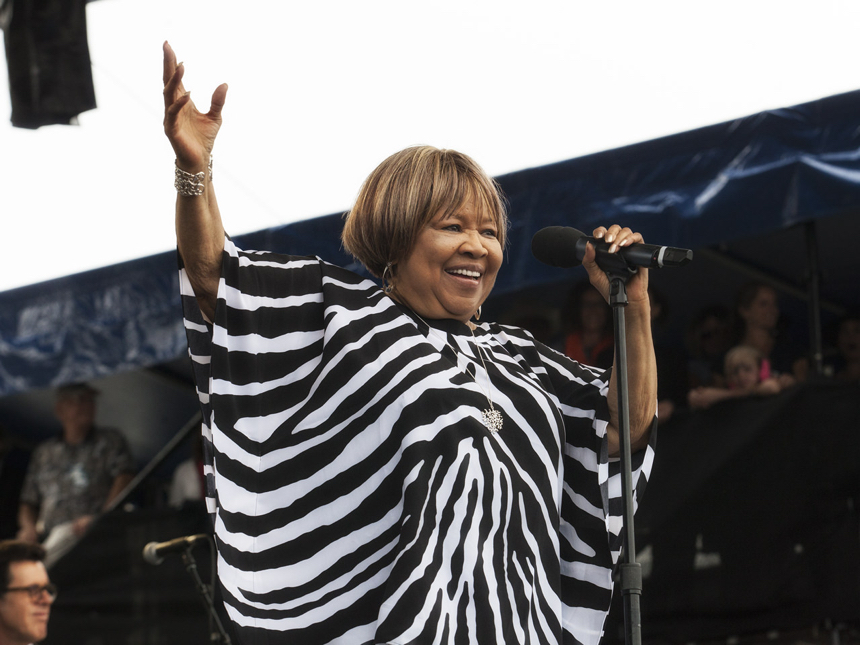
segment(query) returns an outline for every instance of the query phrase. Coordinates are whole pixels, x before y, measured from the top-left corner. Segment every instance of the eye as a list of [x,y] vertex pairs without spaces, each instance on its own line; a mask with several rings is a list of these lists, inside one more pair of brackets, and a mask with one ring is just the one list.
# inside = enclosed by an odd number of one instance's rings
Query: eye
[[445,226],[444,225],[443,230],[447,230],[455,232],[458,232],[462,230],[461,226],[458,224],[449,224]]
[[483,231],[482,234],[486,236],[494,238],[497,237],[497,232],[496,230],[492,228],[488,228]]

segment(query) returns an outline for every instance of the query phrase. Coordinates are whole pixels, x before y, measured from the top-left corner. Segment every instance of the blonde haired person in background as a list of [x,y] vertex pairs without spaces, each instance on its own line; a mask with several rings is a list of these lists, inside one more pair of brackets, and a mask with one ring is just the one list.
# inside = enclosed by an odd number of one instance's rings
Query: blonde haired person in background
[[793,379],[787,380],[782,384],[779,378],[770,376],[763,371],[766,366],[765,360],[761,352],[753,347],[741,345],[732,348],[726,355],[724,362],[724,371],[727,387],[699,387],[690,391],[688,400],[692,408],[706,408],[720,401],[755,395],[769,395],[778,393],[783,389],[793,384]]

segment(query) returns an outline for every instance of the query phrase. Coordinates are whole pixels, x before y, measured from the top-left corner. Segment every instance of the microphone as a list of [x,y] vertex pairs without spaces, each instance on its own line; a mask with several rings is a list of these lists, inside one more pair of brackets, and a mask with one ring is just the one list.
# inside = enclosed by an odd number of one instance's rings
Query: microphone
[[205,534],[198,534],[196,535],[186,536],[177,538],[164,542],[151,542],[145,545],[143,552],[143,559],[150,564],[154,565],[158,565],[162,563],[165,555],[182,552],[192,547],[198,543],[209,539],[209,536]]
[[532,254],[541,262],[555,267],[566,268],[580,265],[586,251],[586,243],[590,242],[596,250],[596,260],[599,267],[605,271],[614,270],[625,270],[631,274],[636,272],[639,266],[653,268],[684,266],[692,260],[693,254],[692,250],[647,244],[635,243],[625,247],[619,247],[617,253],[611,255],[608,251],[611,244],[587,235],[571,227],[551,226],[539,230],[532,238]]

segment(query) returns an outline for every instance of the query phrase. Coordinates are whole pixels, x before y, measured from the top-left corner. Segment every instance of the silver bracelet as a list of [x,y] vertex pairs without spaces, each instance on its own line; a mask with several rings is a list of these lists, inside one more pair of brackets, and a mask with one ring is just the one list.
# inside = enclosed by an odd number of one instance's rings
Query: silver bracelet
[[[186,172],[175,165],[175,177],[174,186],[179,194],[186,197],[203,195],[205,188],[205,172],[192,173]],[[212,174],[213,162],[210,154],[208,170],[209,170],[209,179],[212,180]]]

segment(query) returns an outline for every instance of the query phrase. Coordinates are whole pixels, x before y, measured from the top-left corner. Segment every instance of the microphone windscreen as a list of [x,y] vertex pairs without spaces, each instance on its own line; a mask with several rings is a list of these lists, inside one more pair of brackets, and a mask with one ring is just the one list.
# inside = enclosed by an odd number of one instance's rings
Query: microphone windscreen
[[158,554],[157,549],[158,543],[155,542],[151,542],[146,544],[143,550],[143,559],[150,564],[155,565],[160,565],[164,558]]
[[576,254],[576,242],[585,235],[575,228],[560,226],[550,226],[539,230],[532,238],[532,253],[539,261],[554,267],[565,268],[574,267],[582,263]]

